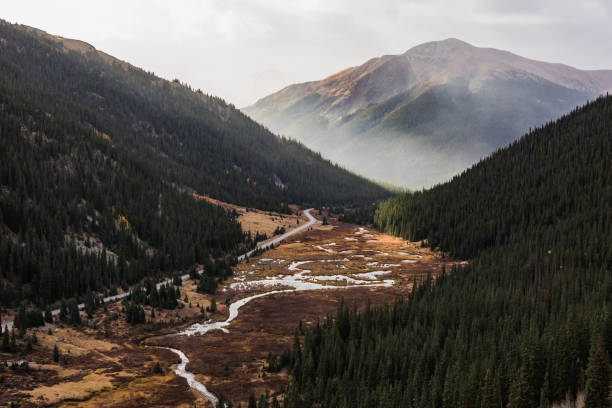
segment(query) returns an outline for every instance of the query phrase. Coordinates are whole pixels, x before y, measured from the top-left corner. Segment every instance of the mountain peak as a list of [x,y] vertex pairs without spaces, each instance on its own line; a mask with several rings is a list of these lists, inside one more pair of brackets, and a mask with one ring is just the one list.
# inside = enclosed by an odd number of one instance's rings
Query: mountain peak
[[442,40],[426,42],[415,46],[407,50],[403,55],[422,54],[432,54],[447,53],[453,51],[476,49],[477,47],[459,39],[451,37]]

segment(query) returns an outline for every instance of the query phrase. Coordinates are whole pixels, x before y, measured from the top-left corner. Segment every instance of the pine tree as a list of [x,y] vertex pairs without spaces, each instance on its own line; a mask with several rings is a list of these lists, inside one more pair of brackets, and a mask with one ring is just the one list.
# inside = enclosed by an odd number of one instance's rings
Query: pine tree
[[58,345],[54,345],[53,354],[53,361],[57,363],[58,362],[60,357],[59,350],[57,346]]
[[87,314],[87,317],[91,319],[95,310],[96,306],[96,304],[94,296],[92,292],[88,291],[85,297],[84,306],[85,310]]
[[45,309],[45,313],[44,317],[46,322],[49,323],[53,323],[53,316],[51,310],[49,306],[48,305]]
[[586,374],[587,378],[585,393],[585,408],[608,408],[612,406],[610,398],[610,368],[607,360],[602,337],[598,337],[592,345]]
[[3,335],[2,347],[2,351],[6,352],[10,352],[10,342],[9,329],[6,327],[5,327]]
[[257,402],[255,397],[254,394],[249,395],[248,408],[257,408]]
[[483,381],[481,392],[481,408],[487,408],[494,407],[499,405],[499,402],[497,401],[497,397],[494,380],[492,376],[491,369],[488,369],[486,372],[485,377]]
[[65,299],[63,299],[61,300],[59,316],[60,321],[66,323],[68,320],[68,312],[66,303]]
[[68,309],[70,313],[70,323],[74,325],[80,325],[81,323],[81,319],[78,306],[76,299],[72,298],[68,301]]
[[14,327],[11,331],[10,343],[9,348],[11,353],[15,353],[17,351],[16,338],[15,334],[15,330]]

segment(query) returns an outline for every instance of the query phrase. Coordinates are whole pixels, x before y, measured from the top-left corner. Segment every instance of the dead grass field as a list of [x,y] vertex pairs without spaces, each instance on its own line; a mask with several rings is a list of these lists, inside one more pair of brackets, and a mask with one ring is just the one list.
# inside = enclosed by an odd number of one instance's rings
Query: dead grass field
[[[301,233],[278,247],[238,265],[233,278],[228,283],[242,283],[295,273],[287,270],[293,261],[311,261],[300,267],[313,271],[308,275],[325,276],[340,274],[356,278],[361,274],[383,269],[388,272],[383,279],[394,279],[396,284],[390,287],[371,287],[343,288],[346,282],[324,281],[331,290],[276,294],[256,299],[241,308],[239,315],[231,324],[229,332],[215,331],[202,335],[151,339],[154,343],[181,349],[190,359],[187,369],[196,374],[196,378],[215,394],[230,397],[234,404],[240,402],[244,405],[251,393],[258,395],[265,392],[272,392],[288,381],[287,374],[264,374],[263,369],[265,358],[269,352],[278,353],[292,344],[294,332],[300,321],[306,325],[325,319],[329,314],[333,314],[342,300],[351,306],[362,308],[369,302],[374,305],[392,302],[395,297],[406,295],[414,285],[429,276],[437,276],[445,264],[449,269],[452,263],[426,248],[420,248],[419,244],[371,231],[361,231],[357,226],[333,222],[331,226],[314,226],[312,231]],[[220,289],[221,297],[228,296],[234,301],[251,295],[278,289],[274,287],[246,287],[239,289],[228,289],[228,284],[225,289]]]
[[[56,327],[50,335],[45,331],[36,331],[39,343],[26,357],[31,362],[29,371],[15,371],[0,368],[0,374],[4,379],[0,386],[0,407],[16,401],[21,406],[135,407],[150,406],[204,407],[211,405],[172,372],[179,357],[167,350],[145,347],[141,343],[145,338],[147,344],[170,346],[181,350],[191,359],[187,368],[215,394],[228,396],[234,403],[245,403],[251,393],[273,392],[289,380],[286,374],[264,374],[262,369],[268,352],[279,353],[290,345],[299,322],[309,325],[334,313],[341,300],[361,309],[368,301],[375,305],[391,302],[394,298],[407,294],[414,285],[429,275],[436,277],[445,264],[450,267],[451,262],[417,244],[372,231],[362,231],[359,227],[330,220],[331,225],[314,227],[293,237],[281,245],[238,265],[233,276],[215,294],[218,310],[207,317],[216,320],[226,320],[228,312],[223,300],[229,298],[232,302],[256,293],[271,291],[274,287],[251,287],[247,282],[298,273],[287,269],[292,262],[310,261],[300,267],[312,271],[309,275],[324,277],[338,274],[355,279],[363,279],[364,274],[377,271],[385,271],[384,279],[395,280],[394,286],[344,288],[347,282],[324,279],[312,282],[328,285],[330,290],[276,294],[256,299],[244,306],[229,328],[229,332],[213,331],[203,336],[179,337],[158,337],[164,334],[176,332],[193,322],[202,320],[199,306],[208,307],[212,296],[197,293],[195,282],[186,280],[181,289],[182,307],[175,310],[155,310],[155,318],[150,319],[151,309],[146,307],[147,324],[132,326],[125,322],[121,303],[108,304],[106,310],[99,309],[80,329]],[[280,216],[248,211],[252,224],[260,231],[267,218],[271,224],[265,228],[276,228]],[[59,364],[52,361],[52,350],[56,344],[62,356]],[[158,361],[162,367],[164,374],[153,374],[153,366]],[[0,354],[0,361],[15,359],[14,355]],[[294,216],[291,222],[295,224],[298,218]]]
[[284,227],[287,231],[309,220],[300,212],[297,209],[293,208],[295,214],[290,215],[273,212],[251,209],[227,203],[204,196],[196,195],[196,198],[203,199],[209,202],[223,207],[229,210],[235,210],[239,215],[238,219],[244,231],[250,231],[253,236],[258,232],[267,234],[268,238],[272,238],[274,232],[277,227]]

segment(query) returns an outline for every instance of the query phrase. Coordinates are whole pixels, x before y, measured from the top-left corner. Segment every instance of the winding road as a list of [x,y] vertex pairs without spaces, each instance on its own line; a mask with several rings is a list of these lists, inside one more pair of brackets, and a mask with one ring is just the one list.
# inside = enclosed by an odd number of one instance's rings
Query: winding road
[[[173,334],[163,335],[165,337],[201,335],[214,330],[220,330],[227,332],[231,322],[238,316],[240,308],[255,299],[274,294],[302,291],[325,290],[335,290],[358,287],[371,286],[390,286],[395,282],[391,280],[360,281],[353,279],[347,279],[347,285],[337,286],[312,282],[305,278],[324,279],[320,276],[307,276],[311,271],[299,269],[299,266],[314,261],[296,261],[289,266],[289,271],[300,271],[296,274],[287,276],[281,279],[273,279],[251,282],[257,284],[275,284],[292,287],[294,289],[279,289],[261,293],[237,300],[229,305],[229,315],[226,320],[213,322],[195,323],[183,330]],[[205,385],[197,381],[194,374],[186,369],[189,359],[181,350],[169,347],[150,345],[144,346],[170,350],[181,359],[174,372],[179,376],[185,379],[188,385],[199,393],[215,407],[219,399],[207,389]],[[256,250],[269,248],[280,242],[321,222],[311,215],[312,209],[308,209],[303,212],[308,217],[308,222],[280,236],[262,244],[257,248],[237,257],[240,261],[251,256]],[[104,298],[105,303],[116,301],[129,295],[132,291]],[[173,280],[169,279],[157,284],[158,288],[163,285]],[[182,280],[190,279],[190,274],[181,275]],[[52,311],[53,315],[58,315],[59,309]],[[12,327],[12,322],[6,322],[8,327]],[[82,303],[78,308],[83,308]],[[200,269],[198,273],[203,273]]]
[[[310,213],[313,209],[312,208],[304,211],[305,214],[309,221],[305,224],[293,229],[286,233],[265,243],[260,245],[256,248],[238,257],[239,261],[247,257],[251,256],[251,254],[260,249],[267,249],[275,244],[320,222]],[[129,291],[123,293],[103,298],[102,303],[108,303],[120,300],[130,295],[133,291]],[[156,285],[157,289],[164,285],[172,282],[172,279],[168,279],[161,282]],[[5,328],[10,329],[13,327],[13,321],[7,321],[2,323]],[[52,316],[56,316],[60,314],[60,309],[55,309],[51,311]],[[187,280],[190,276],[188,273],[181,276],[181,280]],[[78,305],[79,310],[84,309],[85,305],[82,303]],[[202,274],[204,270],[197,270],[198,274]]]

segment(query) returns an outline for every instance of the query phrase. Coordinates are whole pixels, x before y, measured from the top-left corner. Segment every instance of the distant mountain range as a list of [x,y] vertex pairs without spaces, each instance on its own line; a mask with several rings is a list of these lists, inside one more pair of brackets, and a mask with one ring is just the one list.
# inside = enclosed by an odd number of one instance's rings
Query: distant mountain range
[[400,55],[390,55],[374,58],[357,67],[349,68],[322,80],[292,85],[261,99],[243,111],[276,132],[295,138],[324,156],[366,176],[413,188],[427,186],[443,181],[460,172],[491,152],[512,142],[531,127],[540,126],[590,99],[612,90],[612,70],[588,71],[580,70],[564,65],[535,61],[501,50],[476,47],[454,38],[417,46]]

